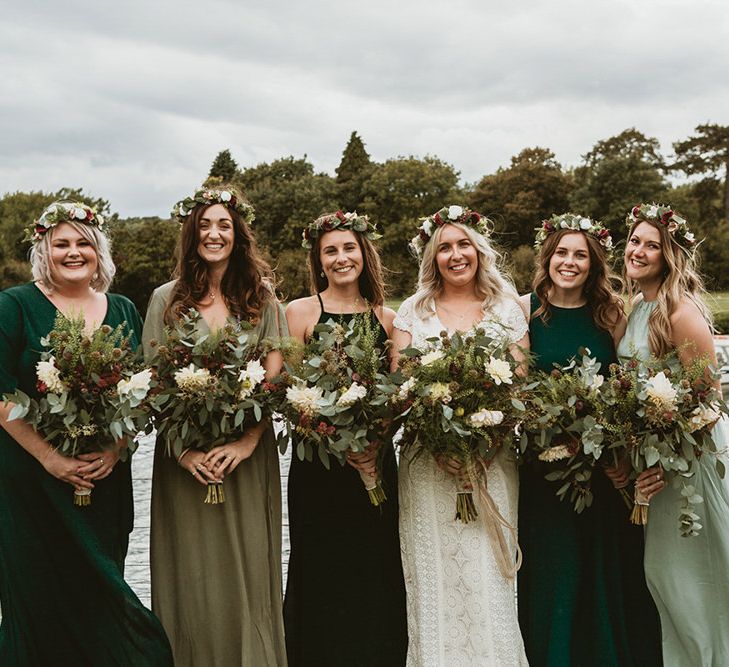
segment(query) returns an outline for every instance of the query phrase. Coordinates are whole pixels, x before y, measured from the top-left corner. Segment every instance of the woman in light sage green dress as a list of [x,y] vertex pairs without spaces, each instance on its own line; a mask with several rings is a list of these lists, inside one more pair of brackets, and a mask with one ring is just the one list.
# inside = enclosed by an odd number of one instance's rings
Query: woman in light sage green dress
[[[660,613],[664,664],[669,666],[729,666],[729,498],[729,485],[719,477],[715,467],[715,456],[703,455],[690,482],[705,501],[698,506],[702,527],[697,536],[682,537],[679,530],[676,509],[680,501],[680,491],[669,482],[664,486],[661,469],[651,468],[640,475],[635,487],[651,500],[646,531],[645,566],[647,583]],[[642,204],[633,208],[627,219],[630,231],[625,252],[625,275],[642,292],[635,300],[626,331],[618,347],[619,358],[660,356],[676,350],[685,364],[702,355],[715,362],[709,314],[701,299],[702,283],[695,269],[695,241],[685,221],[668,207],[651,204]],[[721,421],[714,431],[719,456],[725,456],[727,442]]]
[[[167,631],[178,667],[208,665],[231,667],[286,664],[282,609],[281,535],[281,497],[278,458],[271,426],[261,425],[245,431],[239,439],[207,452],[189,450],[177,459],[168,455],[161,440],[156,446],[152,487],[151,546],[152,605]],[[248,224],[252,218],[252,208],[228,188],[204,189],[179,204],[173,212],[182,223],[175,280],[156,289],[151,298],[142,335],[146,357],[153,355],[152,340],[164,341],[165,327],[192,307],[200,312],[203,319],[199,326],[201,336],[223,325],[231,317],[252,322],[260,341],[284,335],[285,317],[269,286],[267,265],[261,260]],[[203,503],[207,482],[225,476],[225,503],[212,505]],[[270,352],[264,362],[269,373],[277,372],[281,365],[279,352]]]

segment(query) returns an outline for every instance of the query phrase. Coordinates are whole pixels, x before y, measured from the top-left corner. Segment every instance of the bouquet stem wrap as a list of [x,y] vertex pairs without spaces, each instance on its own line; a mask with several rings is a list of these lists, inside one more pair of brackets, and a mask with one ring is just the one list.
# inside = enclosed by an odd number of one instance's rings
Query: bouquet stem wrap
[[636,525],[646,525],[648,521],[649,500],[636,488],[634,498],[634,503],[630,518],[631,522]]
[[204,503],[207,504],[221,504],[225,502],[225,495],[223,486],[223,482],[209,482],[207,486],[207,494]]
[[79,507],[86,507],[91,505],[91,493],[92,493],[90,489],[75,489],[73,498],[73,502],[74,506]]
[[[515,579],[516,575],[522,564],[522,554],[518,541],[516,528],[509,523],[502,515],[493,499],[490,495],[487,488],[486,467],[482,462],[483,472],[478,481],[479,494],[484,511],[484,524],[489,537],[499,569],[504,577],[511,581]],[[509,539],[505,537],[504,530],[508,533]],[[515,545],[516,555],[514,555],[514,549],[511,544]]]
[[368,474],[358,470],[361,479],[368,494],[370,501],[373,506],[378,506],[388,499],[386,494],[376,473],[374,474]]

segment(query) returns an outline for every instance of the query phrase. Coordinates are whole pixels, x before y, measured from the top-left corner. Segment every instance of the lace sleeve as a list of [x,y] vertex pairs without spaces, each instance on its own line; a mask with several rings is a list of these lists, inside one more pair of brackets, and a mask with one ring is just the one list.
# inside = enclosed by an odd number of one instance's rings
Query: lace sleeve
[[528,324],[525,318],[521,305],[517,301],[508,300],[504,305],[503,323],[508,327],[508,335],[509,343],[513,344],[521,340],[528,331]]
[[412,334],[414,325],[413,302],[413,297],[409,297],[400,305],[393,323],[394,327],[406,332]]

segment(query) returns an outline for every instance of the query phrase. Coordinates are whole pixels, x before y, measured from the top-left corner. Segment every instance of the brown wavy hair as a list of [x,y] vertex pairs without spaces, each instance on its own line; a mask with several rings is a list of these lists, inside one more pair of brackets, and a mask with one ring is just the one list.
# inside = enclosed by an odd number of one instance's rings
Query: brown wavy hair
[[[221,282],[221,292],[232,315],[255,324],[259,321],[264,305],[274,296],[274,283],[272,270],[262,257],[250,228],[244,224],[236,211],[228,207],[228,212],[233,222],[234,243],[227,268]],[[202,301],[209,290],[208,267],[197,251],[199,240],[199,222],[203,214],[211,206],[198,204],[188,216],[182,226],[176,249],[176,267],[172,276],[178,280],[164,314],[164,321],[169,324]]]
[[624,313],[623,303],[616,288],[623,281],[610,269],[606,250],[595,238],[583,232],[570,229],[563,229],[548,235],[543,244],[537,259],[537,267],[532,287],[540,302],[539,308],[534,312],[534,317],[540,317],[545,324],[550,320],[551,308],[548,298],[549,293],[554,285],[549,275],[549,265],[563,235],[579,233],[586,239],[590,261],[590,268],[587,280],[583,286],[583,291],[595,325],[600,329],[611,332]]
[[[363,268],[358,280],[358,286],[361,294],[371,306],[379,307],[384,304],[386,293],[386,287],[384,277],[384,272],[379,254],[372,241],[363,234],[353,230],[346,230],[352,232],[358,241],[363,258]],[[321,239],[325,234],[319,234],[308,253],[309,277],[310,288],[313,293],[318,293],[328,288],[328,280],[324,274],[320,257]]]
[[[671,336],[670,317],[683,299],[687,298],[697,306],[709,328],[713,331],[713,320],[711,312],[704,301],[703,296],[706,292],[698,267],[698,260],[696,252],[687,249],[677,242],[666,226],[649,220],[640,220],[631,227],[628,236],[628,243],[638,224],[649,224],[659,231],[664,267],[663,278],[655,299],[657,304],[649,318],[648,342],[652,354],[658,357],[665,355],[675,349]],[[633,297],[638,290],[633,281],[626,279],[629,297]]]

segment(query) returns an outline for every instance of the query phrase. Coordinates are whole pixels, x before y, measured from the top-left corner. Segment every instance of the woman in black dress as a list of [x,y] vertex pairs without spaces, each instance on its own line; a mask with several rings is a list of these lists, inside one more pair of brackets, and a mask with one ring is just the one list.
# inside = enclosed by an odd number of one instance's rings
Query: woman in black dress
[[[290,666],[404,666],[407,643],[404,587],[399,548],[396,466],[392,445],[387,444],[380,473],[387,500],[379,508],[371,505],[358,472],[373,472],[377,451],[350,457],[348,466],[333,465],[327,471],[316,456],[312,462],[292,458],[288,487],[291,552],[284,608],[287,653]],[[291,302],[285,312],[291,335],[305,343],[317,323],[331,320],[347,322],[359,313],[376,319],[382,345],[389,338],[395,313],[384,305],[384,289],[380,259],[371,241],[378,235],[366,216],[339,212],[319,217],[304,232],[304,247],[309,249],[310,282],[313,295]]]

